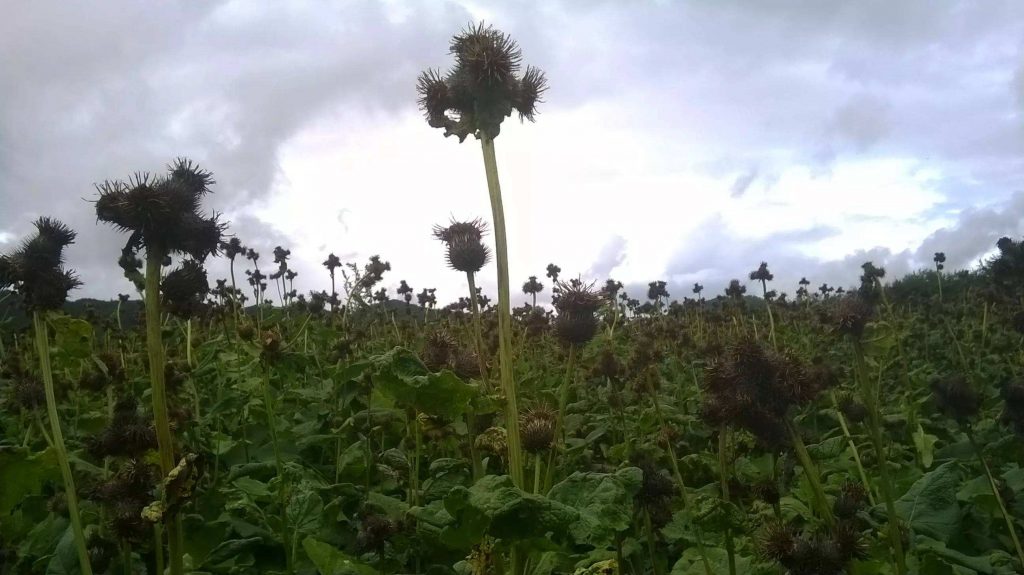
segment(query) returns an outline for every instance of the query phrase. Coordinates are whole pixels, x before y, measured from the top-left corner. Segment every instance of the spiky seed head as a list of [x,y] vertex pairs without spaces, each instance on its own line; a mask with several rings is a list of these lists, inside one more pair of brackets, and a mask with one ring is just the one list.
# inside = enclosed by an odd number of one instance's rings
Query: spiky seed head
[[75,242],[76,233],[58,220],[44,217],[33,222],[37,233],[23,242],[18,250],[10,254],[0,256],[0,290],[12,288],[19,294],[26,309],[30,311],[42,311],[59,309],[66,301],[69,292],[82,284],[72,270],[64,270],[64,249]]
[[847,481],[842,486],[839,494],[835,500],[833,506],[833,511],[836,517],[842,520],[851,519],[856,516],[858,512],[865,508],[868,502],[868,495],[863,485],[859,482]]
[[523,449],[532,454],[540,453],[550,448],[554,440],[556,423],[556,412],[545,406],[537,406],[525,412],[520,418],[520,425]]
[[453,269],[468,273],[476,273],[490,260],[490,249],[481,241],[487,230],[487,226],[480,218],[468,221],[458,221],[453,219],[448,226],[435,225],[433,235],[446,245],[448,265]]
[[132,233],[126,247],[134,251],[144,247],[147,251],[163,256],[176,253],[184,253],[199,261],[216,253],[221,247],[224,228],[217,215],[207,217],[200,212],[201,198],[210,192],[209,187],[214,183],[211,174],[189,160],[179,158],[169,165],[165,177],[152,177],[147,174],[136,174],[124,181],[108,181],[96,186],[99,194],[95,207],[98,220],[111,224],[120,231]]
[[775,561],[781,562],[792,555],[798,541],[798,534],[795,528],[780,520],[773,520],[768,522],[759,534],[757,550],[762,557]]
[[471,26],[453,37],[449,51],[454,57],[456,65],[446,73],[429,68],[417,79],[418,103],[431,127],[445,129],[445,136],[456,135],[462,142],[469,134],[479,138],[494,138],[499,134],[502,121],[516,110],[522,119],[534,120],[536,107],[547,87],[545,76],[539,69],[529,66],[521,76],[521,53],[515,41],[501,32],[483,23]]
[[835,304],[832,313],[833,328],[837,333],[859,339],[863,334],[874,313],[873,307],[863,298],[858,294],[851,294],[843,297]]
[[599,326],[598,320],[595,314],[601,308],[602,300],[595,290],[593,284],[586,284],[580,281],[562,282],[555,281],[559,294],[555,307],[558,314],[555,320],[555,333],[563,343],[578,346],[584,345],[592,339],[596,333]]
[[939,411],[954,419],[959,423],[966,423],[977,415],[981,406],[981,399],[978,393],[971,385],[967,378],[959,374],[936,379],[931,382],[932,396]]
[[161,288],[164,298],[164,302],[169,312],[183,319],[188,319],[197,315],[203,306],[203,300],[209,292],[209,285],[206,271],[199,262],[190,259],[182,262],[181,266],[167,274],[161,283]]

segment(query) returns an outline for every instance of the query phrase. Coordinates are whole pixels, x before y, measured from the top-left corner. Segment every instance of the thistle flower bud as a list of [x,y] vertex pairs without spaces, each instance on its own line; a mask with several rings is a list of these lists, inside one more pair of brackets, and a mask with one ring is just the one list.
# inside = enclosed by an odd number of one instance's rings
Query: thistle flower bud
[[435,237],[445,243],[447,251],[447,258],[449,266],[453,269],[468,273],[476,273],[490,260],[490,250],[482,241],[483,236],[487,231],[486,224],[478,218],[470,221],[462,222],[453,220],[448,227],[435,226],[433,233]]
[[358,548],[364,551],[378,551],[382,550],[390,539],[399,532],[400,528],[399,524],[386,516],[374,513],[369,513],[364,515],[361,521],[356,543]]
[[841,520],[846,520],[854,518],[858,512],[866,508],[868,501],[867,493],[863,485],[857,482],[847,481],[842,486],[839,494],[833,504],[833,511],[836,517]]
[[864,299],[855,293],[838,299],[838,303],[833,306],[831,317],[834,331],[842,335],[848,335],[856,339],[861,337],[874,312],[873,307]]

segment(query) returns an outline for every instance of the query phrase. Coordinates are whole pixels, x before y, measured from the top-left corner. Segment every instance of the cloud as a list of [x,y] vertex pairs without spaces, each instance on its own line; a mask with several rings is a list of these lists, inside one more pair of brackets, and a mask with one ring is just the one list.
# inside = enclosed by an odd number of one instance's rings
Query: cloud
[[[426,126],[415,106],[414,77],[426,67],[447,67],[450,34],[482,17],[518,39],[526,62],[543,68],[552,82],[536,125],[507,121],[497,147],[509,229],[511,274],[518,282],[556,260],[570,276],[584,270],[644,286],[659,275],[727,281],[767,260],[781,282],[791,268],[843,286],[867,256],[903,262],[910,270],[934,250],[965,264],[996,235],[1019,233],[1017,192],[1024,177],[1023,3],[1010,0],[937,6],[928,0],[845,2],[786,0],[630,4],[566,0],[533,5],[492,1],[396,2],[169,2],[151,5],[117,0],[100,4],[20,3],[10,8],[0,30],[0,247],[27,234],[32,219],[44,214],[62,218],[80,232],[68,259],[87,282],[80,295],[109,296],[126,288],[114,263],[125,237],[94,222],[92,183],[142,170],[156,171],[180,154],[211,168],[218,182],[206,208],[222,212],[244,244],[291,247],[302,290],[326,288],[321,262],[329,250],[361,263],[377,252],[394,264],[386,283],[436,287],[442,301],[464,294],[464,277],[443,269],[440,247],[429,238],[429,227],[450,217],[490,216],[477,143],[458,144]],[[479,283],[493,294],[493,274],[484,273]]]
[[591,265],[586,274],[590,278],[608,278],[612,276],[614,270],[625,261],[626,255],[627,241],[623,236],[615,235],[609,239],[607,243],[602,247],[595,260]]

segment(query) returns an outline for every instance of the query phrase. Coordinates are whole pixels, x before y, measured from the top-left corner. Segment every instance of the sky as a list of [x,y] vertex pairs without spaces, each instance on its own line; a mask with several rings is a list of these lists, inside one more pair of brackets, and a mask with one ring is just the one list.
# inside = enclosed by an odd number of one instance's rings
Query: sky
[[[449,67],[448,40],[458,31],[481,19],[517,39],[526,63],[542,68],[551,84],[534,123],[508,118],[496,143],[509,237],[510,272],[515,288],[532,274],[544,278],[546,264],[559,264],[564,277],[621,281],[641,300],[650,281],[666,280],[672,297],[682,298],[699,281],[710,296],[767,261],[776,278],[769,287],[792,294],[801,276],[817,284],[853,286],[865,260],[887,267],[890,278],[931,266],[934,252],[946,252],[948,270],[976,266],[1001,236],[1021,236],[1024,223],[1024,2],[903,0],[544,1],[138,2],[6,1],[0,21],[0,252],[13,250],[39,215],[58,217],[80,232],[67,260],[85,282],[76,295],[105,298],[132,291],[115,262],[126,237],[94,219],[95,184],[141,171],[160,172],[174,157],[187,156],[212,171],[217,182],[205,207],[232,223],[228,232],[262,253],[261,264],[269,266],[276,244],[291,249],[299,291],[327,289],[330,281],[321,263],[330,252],[360,265],[376,253],[393,266],[382,284],[391,291],[404,279],[416,290],[434,287],[442,304],[465,294],[465,277],[445,267],[443,248],[430,229],[451,219],[491,218],[479,142],[456,140],[428,127],[416,104],[415,80],[422,69]],[[483,269],[477,284],[495,297],[494,263]],[[227,276],[221,259],[208,264],[212,278]]]

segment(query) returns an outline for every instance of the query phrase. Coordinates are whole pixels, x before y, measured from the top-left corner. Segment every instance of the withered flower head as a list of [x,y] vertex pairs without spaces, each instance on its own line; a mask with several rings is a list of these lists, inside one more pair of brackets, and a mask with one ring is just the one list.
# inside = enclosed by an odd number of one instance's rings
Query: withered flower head
[[520,425],[523,449],[532,454],[543,452],[551,447],[555,437],[556,419],[556,413],[551,409],[545,406],[537,406],[525,412],[520,418]]
[[227,258],[233,261],[237,256],[245,253],[246,249],[237,237],[232,237],[228,242],[221,242],[220,247],[221,250]]
[[768,269],[768,264],[765,262],[761,262],[758,269],[750,272],[749,279],[753,281],[758,281],[765,282],[774,280],[774,276]]
[[725,295],[730,298],[736,300],[740,300],[746,292],[746,286],[743,286],[738,279],[732,279],[725,291]]
[[578,346],[583,345],[590,341],[596,333],[598,328],[598,320],[595,315],[601,306],[600,296],[593,290],[593,284],[585,284],[579,281],[572,281],[568,283],[555,282],[560,294],[555,306],[558,313],[555,322],[555,331],[558,337],[565,343]]
[[836,517],[842,520],[846,520],[851,519],[856,516],[858,512],[866,508],[869,500],[867,492],[862,484],[858,482],[846,481],[842,486],[839,494],[833,504],[833,511]]
[[544,286],[541,282],[538,281],[537,276],[529,276],[528,281],[523,284],[522,289],[523,293],[529,295],[535,295],[539,293],[543,290]]
[[12,288],[21,296],[25,308],[32,311],[58,310],[66,301],[69,292],[82,284],[73,272],[64,268],[64,249],[75,242],[76,233],[59,221],[44,217],[33,223],[37,231],[36,235],[24,241],[18,250],[10,254],[0,256],[0,290]]
[[967,378],[958,374],[942,378],[935,378],[930,385],[934,401],[939,411],[961,423],[966,423],[977,415],[981,406],[981,398],[976,390],[971,385]]
[[701,416],[712,426],[731,425],[745,429],[766,445],[779,446],[787,444],[788,436],[785,424],[789,416],[790,408],[808,403],[819,391],[820,380],[810,376],[805,365],[794,356],[770,350],[754,339],[745,339],[732,346],[706,369],[704,381],[705,393]]
[[433,233],[435,237],[445,243],[447,251],[447,258],[449,266],[453,269],[468,273],[476,273],[490,260],[490,249],[483,243],[482,239],[487,230],[486,224],[479,218],[473,220],[463,222],[454,220],[446,227],[438,225],[434,227]]
[[386,516],[375,513],[368,513],[363,516],[361,521],[356,543],[358,548],[364,551],[379,551],[383,549],[388,541],[400,530],[400,525],[396,522]]
[[182,262],[181,266],[167,274],[161,283],[161,289],[166,307],[169,312],[183,319],[194,317],[202,308],[204,299],[209,291],[209,286],[206,271],[199,262],[190,259]]
[[546,266],[546,276],[552,280],[552,281],[557,283],[561,268],[555,264],[551,263]]
[[330,253],[326,260],[321,264],[333,275],[335,269],[341,266],[341,261],[334,253]]
[[1009,425],[1018,435],[1024,436],[1024,382],[1019,380],[1008,384],[1001,391],[1001,396],[1004,401],[1004,407],[1001,417],[1001,421],[1005,424]]
[[126,246],[135,252],[143,246],[148,252],[162,256],[178,253],[184,253],[199,261],[217,252],[220,247],[224,225],[218,221],[218,216],[207,217],[200,212],[201,198],[211,192],[209,188],[214,182],[210,173],[187,159],[179,158],[169,165],[167,176],[153,177],[148,174],[136,174],[125,181],[108,181],[97,186],[100,196],[96,203],[96,212],[99,220],[111,224],[121,231],[132,233]]
[[838,303],[834,304],[832,314],[833,330],[842,335],[848,335],[856,339],[862,336],[867,325],[870,321],[874,313],[873,307],[863,298],[857,294],[850,294],[838,299]]
[[110,457],[120,457],[141,458],[149,449],[156,449],[157,443],[156,432],[152,425],[152,419],[143,415],[139,411],[137,402],[134,396],[129,395],[120,399],[115,405],[112,419],[108,426],[89,441],[88,448],[89,453],[97,458]]
[[438,70],[429,69],[420,75],[417,82],[419,105],[431,127],[445,129],[445,136],[454,135],[462,141],[468,136],[493,139],[499,135],[501,122],[517,110],[521,119],[533,120],[536,113],[536,106],[547,86],[544,74],[538,69],[529,66],[521,75],[521,54],[516,42],[503,33],[481,23],[470,27],[455,36],[450,45],[450,52],[455,58],[455,66],[444,75]]

